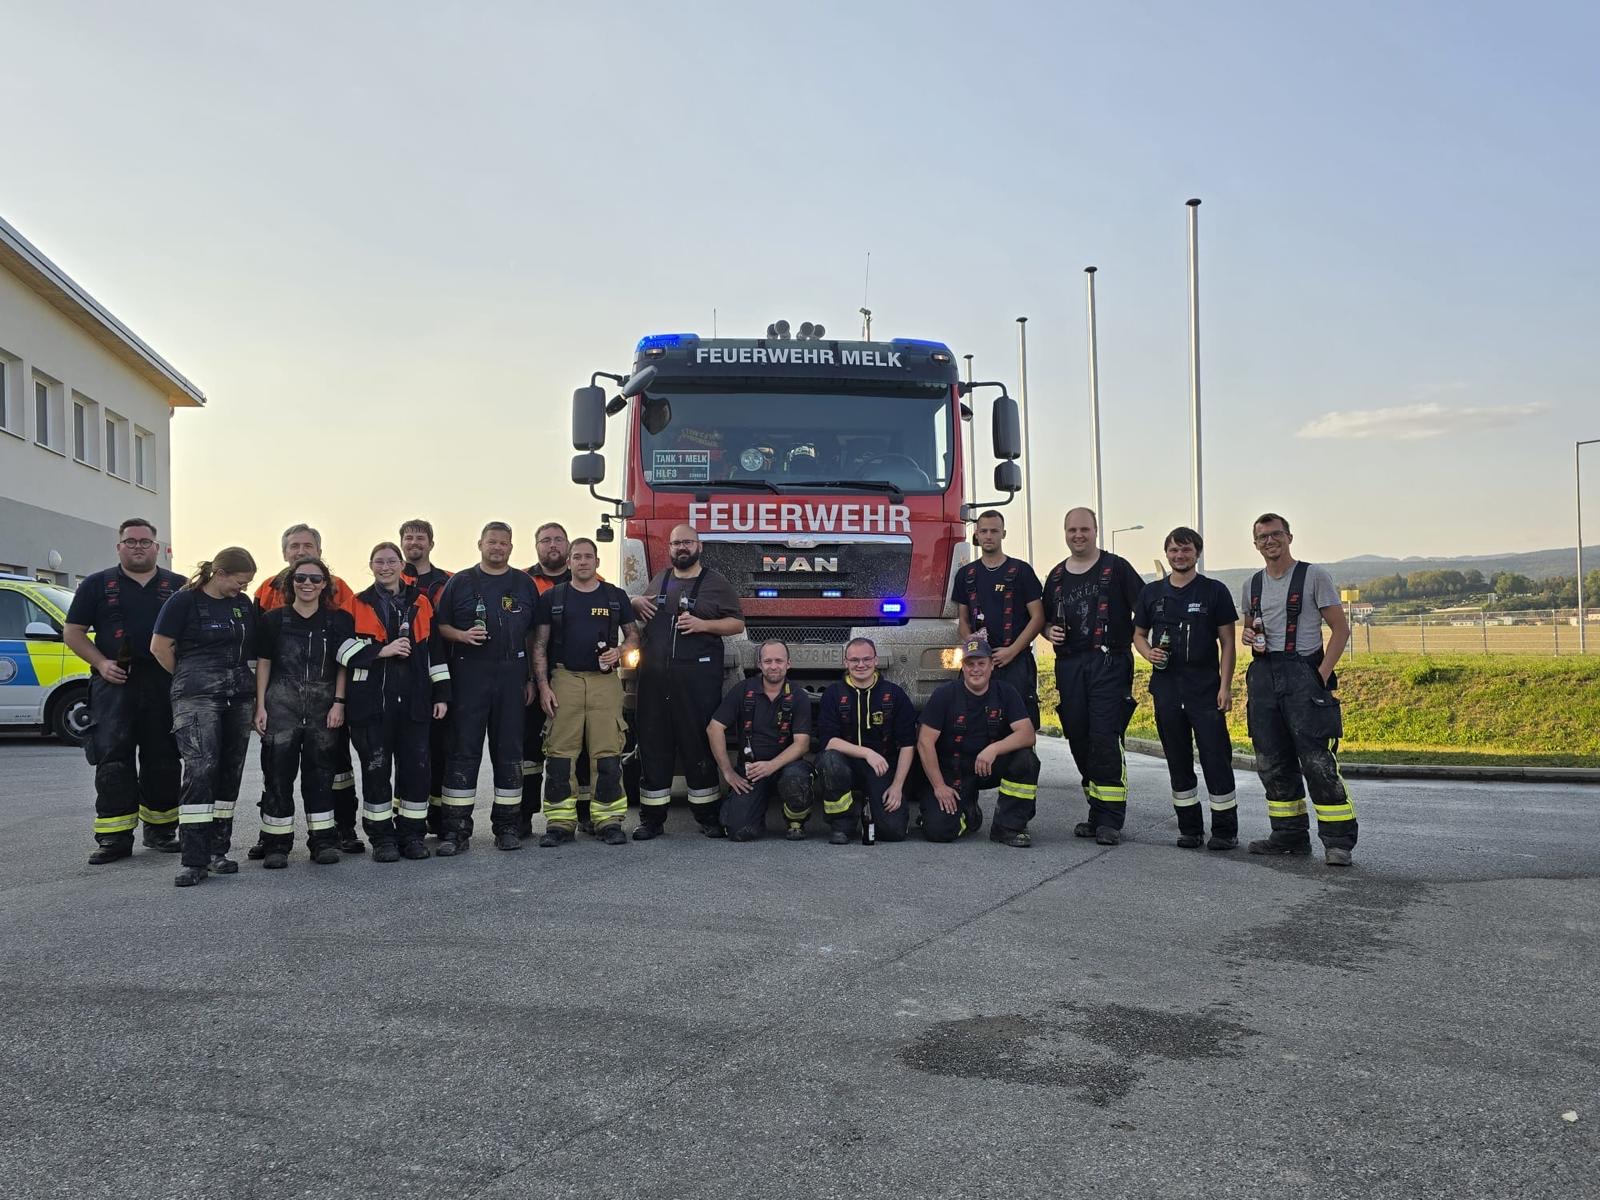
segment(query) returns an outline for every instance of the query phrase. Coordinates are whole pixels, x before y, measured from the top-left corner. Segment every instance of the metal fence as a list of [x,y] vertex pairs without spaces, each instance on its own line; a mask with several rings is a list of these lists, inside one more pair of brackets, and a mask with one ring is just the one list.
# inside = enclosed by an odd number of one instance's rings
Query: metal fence
[[[1436,612],[1404,616],[1372,616],[1353,622],[1350,654],[1372,653],[1522,655],[1576,655],[1581,652],[1577,609],[1549,610],[1466,612]],[[1600,613],[1587,612],[1585,639],[1587,652],[1600,655]]]

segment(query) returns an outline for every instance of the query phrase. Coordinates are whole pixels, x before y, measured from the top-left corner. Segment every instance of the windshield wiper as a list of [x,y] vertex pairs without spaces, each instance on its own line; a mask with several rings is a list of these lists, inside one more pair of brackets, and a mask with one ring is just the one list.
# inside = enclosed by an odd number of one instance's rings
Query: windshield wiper
[[672,488],[689,488],[700,491],[710,491],[728,489],[763,490],[775,495],[784,494],[777,486],[765,480],[755,479],[738,479],[732,480],[692,481],[680,480],[651,484],[657,490]]
[[898,485],[886,481],[876,480],[842,480],[828,481],[794,480],[786,485],[791,488],[847,488],[880,491],[892,494],[898,498],[903,498],[903,489]]

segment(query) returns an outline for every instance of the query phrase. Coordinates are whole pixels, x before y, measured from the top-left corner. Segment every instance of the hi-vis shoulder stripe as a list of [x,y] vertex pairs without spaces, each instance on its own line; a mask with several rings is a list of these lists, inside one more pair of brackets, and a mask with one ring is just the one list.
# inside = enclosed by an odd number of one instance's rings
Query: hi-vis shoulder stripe
[[351,661],[358,652],[370,643],[370,639],[353,637],[345,640],[340,646],[336,654],[336,658],[340,665],[348,667]]

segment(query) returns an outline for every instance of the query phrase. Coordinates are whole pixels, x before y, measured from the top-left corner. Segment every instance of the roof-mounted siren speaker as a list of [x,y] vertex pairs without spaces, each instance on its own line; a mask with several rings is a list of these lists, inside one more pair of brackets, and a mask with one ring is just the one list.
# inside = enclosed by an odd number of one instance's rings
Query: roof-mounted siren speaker
[[790,323],[785,319],[779,319],[774,325],[776,336],[781,340],[789,340],[790,336]]
[[799,329],[799,338],[802,340],[810,340],[814,335],[814,326],[812,322],[807,321],[802,323]]
[[812,335],[814,339],[820,339],[824,337],[825,333],[825,328],[821,323],[813,325]]

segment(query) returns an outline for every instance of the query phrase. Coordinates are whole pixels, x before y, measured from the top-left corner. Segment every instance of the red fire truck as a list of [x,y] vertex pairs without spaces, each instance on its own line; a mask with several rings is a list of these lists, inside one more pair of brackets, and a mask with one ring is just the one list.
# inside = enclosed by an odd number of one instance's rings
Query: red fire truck
[[[756,648],[763,639],[780,638],[791,648],[791,678],[815,695],[842,673],[842,646],[854,636],[869,636],[878,644],[885,674],[903,686],[919,706],[959,665],[951,577],[970,557],[969,523],[987,505],[1009,503],[1021,485],[1018,409],[1001,383],[962,383],[953,353],[944,343],[912,339],[875,342],[829,340],[807,323],[794,338],[780,322],[762,339],[704,339],[694,334],[653,334],[640,340],[630,376],[597,372],[574,394],[572,479],[606,505],[598,540],[613,540],[613,520],[623,525],[619,582],[631,594],[640,593],[666,566],[669,531],[683,521],[695,526],[703,543],[703,562],[726,575],[742,599],[747,634],[727,642],[728,685],[756,671]],[[963,397],[980,388],[999,389],[993,407],[994,483],[1006,499],[976,504],[967,493],[962,424],[973,416]],[[601,496],[608,417],[625,415],[621,497]],[[601,377],[622,385],[609,401]]]

